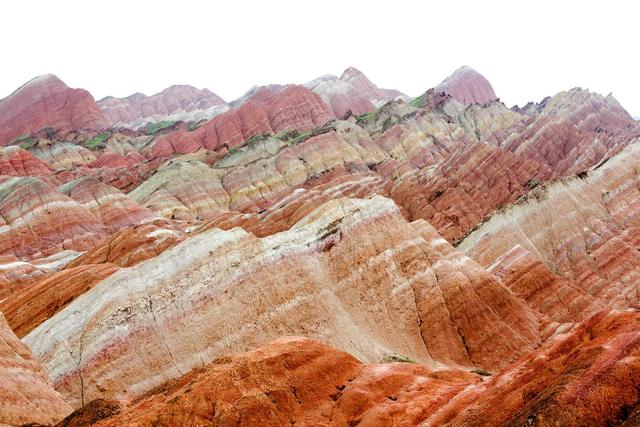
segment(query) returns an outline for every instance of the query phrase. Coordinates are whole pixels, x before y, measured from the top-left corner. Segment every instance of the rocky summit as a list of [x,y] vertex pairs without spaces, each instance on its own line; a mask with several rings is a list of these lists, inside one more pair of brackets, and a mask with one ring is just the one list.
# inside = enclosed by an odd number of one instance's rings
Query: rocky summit
[[305,82],[255,87],[229,103],[208,90],[177,84],[155,94],[95,100],[89,92],[69,87],[53,74],[34,78],[0,103],[0,425],[118,426],[313,426],[640,425],[640,177],[640,125],[614,97],[572,87],[520,108],[504,106],[485,77],[465,65],[441,82],[424,82],[424,94],[412,99],[398,90],[380,88],[354,67]]

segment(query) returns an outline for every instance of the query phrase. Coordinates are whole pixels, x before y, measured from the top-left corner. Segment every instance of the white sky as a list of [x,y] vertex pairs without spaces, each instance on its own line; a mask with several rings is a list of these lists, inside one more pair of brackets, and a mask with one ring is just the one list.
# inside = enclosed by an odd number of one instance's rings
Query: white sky
[[640,116],[640,30],[640,3],[635,1],[452,1],[333,1],[151,1],[121,0],[99,1],[44,1],[23,0],[3,2],[0,12],[0,99],[37,74],[54,73],[72,87],[86,88],[98,99],[107,95],[126,96],[139,91],[151,95],[172,84],[189,84],[210,89],[228,101],[238,97],[254,85],[273,83],[303,83],[325,73],[339,74],[351,64],[365,73],[378,86],[398,89],[415,97],[462,65],[470,65],[488,78],[506,105],[521,104],[576,86],[615,96],[632,115]]

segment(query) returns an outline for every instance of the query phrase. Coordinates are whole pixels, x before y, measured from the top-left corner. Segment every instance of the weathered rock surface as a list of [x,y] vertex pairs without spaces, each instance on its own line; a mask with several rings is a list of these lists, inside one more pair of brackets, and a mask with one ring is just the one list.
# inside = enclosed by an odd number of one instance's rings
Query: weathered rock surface
[[499,149],[489,144],[475,142],[454,150],[443,160],[434,165],[428,165],[417,171],[409,171],[390,188],[390,196],[407,209],[412,219],[422,218],[430,222],[450,241],[454,241],[465,234],[496,208],[515,200],[518,195],[527,191],[527,182],[536,177],[544,176],[544,169],[540,169],[537,164],[527,159]]
[[638,144],[633,144],[594,170],[579,176],[563,179],[537,188],[518,202],[497,214],[463,240],[459,248],[483,265],[493,264],[500,256],[518,245],[543,261],[553,271],[563,276],[581,290],[615,308],[638,308],[638,291],[636,287],[640,257],[637,249],[640,236],[638,209],[640,194],[638,190],[638,174],[635,166],[640,158],[640,150]]
[[9,325],[16,335],[21,338],[45,320],[51,317],[75,298],[92,288],[103,279],[117,270],[117,266],[110,264],[90,264],[77,267],[67,268],[55,274],[49,276],[9,296],[0,302],[0,308],[4,313]]
[[41,323],[54,315],[73,300],[122,267],[132,266],[150,258],[155,257],[184,238],[184,233],[163,227],[163,220],[137,226],[124,228],[113,234],[84,253],[65,251],[50,257],[31,262],[15,261],[11,264],[0,265],[0,281],[2,292],[0,302],[0,311],[4,312],[10,326],[19,337],[23,336]]
[[71,89],[54,75],[48,74],[31,80],[4,99],[0,100],[0,146],[7,145],[15,139],[47,127],[51,128],[59,133],[64,134],[72,130],[91,129],[104,129],[110,125],[88,91],[80,89]]
[[530,307],[548,316],[550,320],[559,323],[566,323],[577,322],[588,317],[596,311],[603,309],[606,305],[569,281],[552,272],[544,263],[518,244],[510,251],[501,256],[488,270],[497,277],[516,294],[525,300]]
[[29,152],[56,170],[67,170],[71,171],[76,170],[81,167],[88,165],[97,160],[97,153],[86,148],[81,145],[65,141],[56,142],[49,146],[37,146]]
[[68,415],[72,410],[59,393],[54,390],[47,375],[25,345],[19,341],[5,321],[4,317],[0,312],[0,424],[14,426],[33,424],[51,425]]
[[0,148],[0,176],[32,176],[36,177],[53,175],[54,170],[50,164],[44,162],[25,150],[17,146],[5,147]]
[[103,224],[88,209],[72,199],[59,192],[53,187],[36,178],[28,177],[14,177],[0,181],[0,256],[13,256],[27,260],[50,255],[66,249],[78,251],[86,250],[106,236]]
[[64,250],[49,256],[36,259],[29,261],[25,261],[12,255],[6,255],[2,257],[2,264],[0,264],[0,300],[8,297],[19,292],[25,287],[42,279],[47,276],[60,270],[82,254],[83,253],[71,250]]
[[104,184],[95,178],[85,177],[62,185],[58,189],[61,193],[71,198],[90,211],[105,227],[107,233],[112,233],[126,227],[152,221],[160,218],[151,211],[139,205],[127,196],[113,187]]
[[610,94],[606,97],[578,88],[562,92],[544,101],[539,115],[531,122],[524,122],[524,127],[518,124],[509,130],[509,134],[501,143],[504,149],[521,154],[543,165],[548,165],[552,171],[551,177],[556,178],[584,171],[596,165],[604,159],[611,157],[631,143],[640,139],[640,127]]
[[217,95],[207,89],[199,89],[186,85],[174,85],[152,96],[137,93],[125,98],[107,97],[98,101],[98,105],[112,125],[129,127],[135,129],[145,125],[150,122],[156,122],[164,120],[173,120],[192,121],[207,120],[228,109],[227,103]]
[[[575,140],[575,133],[564,134],[574,149],[567,151],[557,148],[554,139],[541,135],[525,150],[516,147],[514,135],[526,134],[539,126],[539,122],[554,123],[568,120],[574,128],[584,121],[578,117],[587,113],[564,117],[563,110],[579,111],[580,99],[590,100],[588,96],[574,98],[575,107],[555,108],[535,119],[510,110],[498,103],[465,106],[452,99],[436,108],[419,110],[398,103],[389,103],[352,126],[338,122],[319,135],[309,137],[287,148],[275,138],[266,143],[259,139],[236,148],[220,162],[212,160],[214,172],[196,164],[180,168],[180,174],[162,174],[149,181],[168,189],[168,194],[143,183],[134,195],[146,194],[137,200],[167,218],[197,218],[227,210],[256,213],[294,200],[302,193],[291,193],[301,187],[312,188],[310,180],[343,167],[348,175],[361,174],[352,180],[355,184],[368,169],[367,180],[374,179],[378,184],[369,187],[369,192],[392,197],[403,208],[410,219],[425,219],[434,224],[444,237],[453,242],[461,238],[495,209],[513,202],[538,182],[558,175],[557,169],[569,174],[594,165],[634,140],[636,131],[625,118],[626,112],[619,110],[610,118],[601,111],[595,123],[620,122],[608,143],[612,149],[597,149],[595,154],[583,143],[587,133]],[[539,156],[538,147],[556,147],[551,161]],[[366,149],[364,153],[356,146],[356,153],[342,143],[345,139]],[[253,159],[237,165],[229,161],[240,156]],[[255,92],[249,99],[273,96],[261,94],[266,89]],[[169,179],[164,184],[160,182],[161,175]],[[316,149],[320,155],[309,156]],[[269,94],[283,89],[270,89]],[[180,175],[179,183],[171,184]],[[190,195],[189,188],[198,189]],[[548,105],[563,103],[554,101]],[[197,144],[190,149],[199,149]]]
[[174,161],[156,171],[156,173],[130,193],[129,197],[138,203],[167,218],[174,219],[188,219],[197,217],[201,218],[210,213],[229,208],[229,196],[223,187],[221,181],[221,174],[201,162],[195,161]]
[[168,224],[158,220],[151,224],[147,223],[142,225],[122,229],[108,237],[92,248],[70,262],[67,267],[71,268],[86,265],[109,263],[122,267],[129,267],[158,255],[184,238],[184,233],[171,228],[167,228]]
[[[127,424],[151,425],[155,423],[170,425],[243,425],[280,426],[285,424],[346,426],[360,421],[364,425],[388,425],[399,422],[403,425],[411,425],[417,417],[411,417],[404,405],[415,405],[408,401],[412,395],[432,393],[431,406],[439,406],[469,383],[480,382],[479,376],[460,370],[449,370],[403,363],[364,365],[352,356],[310,339],[286,337],[272,342],[256,350],[239,355],[222,357],[205,367],[199,368],[180,378],[164,385],[123,410],[119,415],[97,424],[103,426],[113,426]],[[403,386],[413,388],[406,393],[402,393]]]
[[57,388],[76,408],[96,398],[120,398],[137,396],[170,378],[174,378],[229,351],[247,350],[282,335],[294,333],[322,338],[367,360],[379,360],[391,354],[404,354],[426,363],[444,363],[497,369],[539,344],[539,315],[476,264],[453,249],[424,221],[413,226],[402,219],[396,207],[387,199],[378,197],[368,200],[336,200],[323,205],[286,232],[259,239],[239,229],[206,231],[135,267],[117,271],[29,333],[24,339],[46,366]]
[[638,312],[602,312],[567,331],[560,331],[540,349],[477,387],[471,387],[459,395],[448,405],[429,419],[430,424],[469,425],[489,424],[494,425],[588,425],[601,426],[623,424],[638,407],[640,395],[635,383],[640,374],[640,336],[638,330],[640,319]]

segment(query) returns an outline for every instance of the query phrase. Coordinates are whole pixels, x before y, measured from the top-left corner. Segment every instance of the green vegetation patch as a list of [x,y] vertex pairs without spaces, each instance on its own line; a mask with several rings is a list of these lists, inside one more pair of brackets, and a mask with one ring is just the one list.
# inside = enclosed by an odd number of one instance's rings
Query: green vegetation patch
[[20,148],[25,149],[23,150],[28,150],[32,148],[34,148],[37,143],[37,139],[33,138],[28,138],[28,139],[23,142],[22,142],[19,144]]
[[415,98],[410,101],[410,105],[416,108],[420,108],[424,106],[426,97],[426,93],[424,94],[419,96]]
[[12,140],[9,144],[10,145],[19,145],[20,147],[21,148],[26,150],[34,147],[36,144],[38,140],[36,138],[32,137],[28,134],[24,134]]
[[88,140],[84,143],[85,148],[91,149],[95,149],[101,145],[111,136],[111,132],[103,132]]
[[401,355],[395,354],[391,354],[393,355],[386,356],[383,360],[384,363],[392,363],[396,362],[409,363],[414,363],[415,365],[416,361],[415,360],[409,357]]
[[391,117],[387,117],[383,123],[382,129],[383,133],[385,131],[393,125],[393,118]]
[[168,128],[172,126],[176,123],[176,121],[168,120],[163,120],[165,121],[154,122],[154,123],[150,122],[146,124],[145,128],[148,134],[153,135],[154,135],[164,129]]
[[314,135],[313,131],[301,132],[295,129],[285,131],[278,134],[277,137],[290,145],[295,145],[308,139]]
[[283,131],[275,135],[278,138],[289,145],[295,145],[305,141],[311,138],[319,135],[324,134],[336,129],[336,125],[335,121],[332,121],[318,128],[313,129],[305,132],[301,132],[296,129],[292,129]]
[[270,135],[266,133],[259,133],[257,134],[252,136],[246,139],[244,144],[249,145],[255,144],[256,143],[267,139]]
[[376,110],[356,116],[356,122],[357,124],[368,123],[374,121],[376,121],[380,113],[380,109],[376,109]]
[[490,372],[477,368],[470,371],[471,372],[481,376],[492,376],[492,374]]
[[524,185],[528,190],[531,190],[538,186],[540,182],[539,180],[532,178],[533,179],[529,179]]

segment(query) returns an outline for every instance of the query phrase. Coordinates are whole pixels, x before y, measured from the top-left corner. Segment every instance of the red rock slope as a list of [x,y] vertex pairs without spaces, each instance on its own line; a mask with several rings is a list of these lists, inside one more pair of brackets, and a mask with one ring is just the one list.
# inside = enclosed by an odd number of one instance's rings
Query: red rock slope
[[223,147],[231,147],[242,143],[248,138],[261,133],[271,133],[275,134],[284,131],[294,129],[305,131],[321,126],[334,117],[332,112],[319,95],[302,86],[287,86],[273,90],[259,90],[237,107],[210,120],[194,131],[183,130],[169,134],[159,139],[153,144],[150,155],[154,157],[169,156],[175,153],[187,153],[196,151],[202,148],[209,149],[219,149]]
[[[98,426],[140,425],[198,425],[279,426],[283,425],[372,426],[409,426],[528,425],[535,426],[558,425],[635,425],[640,415],[640,393],[635,383],[640,374],[640,317],[639,313],[603,312],[576,327],[555,336],[536,353],[521,359],[498,374],[488,377],[460,369],[426,366],[409,363],[363,364],[352,356],[312,340],[300,338],[282,338],[247,353],[219,358],[208,365],[194,370],[151,391],[125,408],[108,410]],[[89,404],[83,415],[102,405]],[[83,416],[73,414],[68,421],[81,420]],[[100,419],[99,414],[93,414],[93,420]]]
[[71,89],[62,81],[54,75],[49,74],[32,79],[9,96],[0,101],[0,146],[8,145],[12,140],[23,135],[39,131],[48,126],[63,135],[72,130],[103,129],[108,127],[109,123],[89,92],[81,89]]
[[103,224],[84,206],[61,193],[55,188],[36,178],[28,177],[14,177],[0,181],[0,258],[13,256],[27,260],[50,255],[65,249],[78,250],[86,250],[106,235]]

